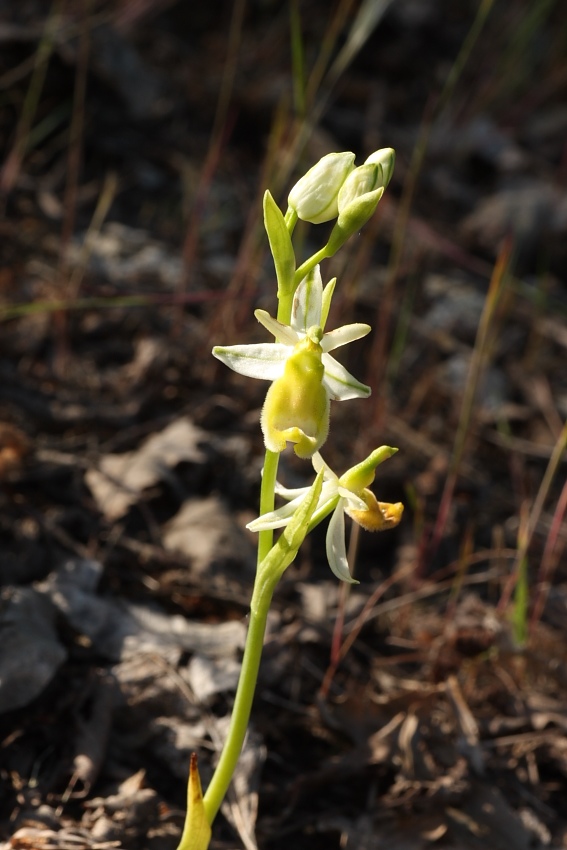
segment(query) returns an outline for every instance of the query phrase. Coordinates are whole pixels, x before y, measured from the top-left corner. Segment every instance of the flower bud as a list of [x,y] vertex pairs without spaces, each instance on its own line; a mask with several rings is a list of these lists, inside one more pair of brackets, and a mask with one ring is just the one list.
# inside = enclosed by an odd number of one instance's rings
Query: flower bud
[[379,165],[382,169],[382,185],[386,188],[390,181],[393,173],[395,162],[395,151],[391,148],[383,148],[373,153],[366,159],[365,164],[372,164]]
[[353,170],[345,181],[339,193],[338,200],[338,208],[339,212],[338,223],[344,229],[353,232],[361,228],[372,215],[384,191],[382,165],[367,163]]
[[384,191],[384,187],[382,186],[372,191],[367,192],[349,201],[346,207],[339,211],[339,215],[336,223],[332,230],[328,241],[325,247],[326,257],[332,257],[354,233],[360,230],[373,214]]
[[377,189],[383,187],[382,172],[382,165],[369,163],[361,166],[353,170],[348,176],[342,186],[338,196],[338,205],[339,215],[345,212],[349,206],[360,198],[365,196]]
[[266,448],[275,452],[283,451],[288,441],[296,444],[295,453],[302,458],[310,458],[325,442],[329,428],[329,396],[323,384],[324,368],[322,361],[321,329],[313,326],[301,341],[297,343],[292,354],[287,358],[283,375],[272,383],[268,391],[261,415],[261,424]]
[[294,210],[299,218],[314,224],[323,223],[337,217],[338,213],[338,198],[339,192],[348,175],[354,168],[355,155],[349,151],[342,153],[331,153],[325,156],[308,171],[293,187],[288,198],[289,207]]
[[[360,230],[373,214],[384,191],[384,185],[383,166],[381,162],[368,162],[350,172],[339,191],[338,200],[338,217],[325,248],[327,257],[334,255],[338,250],[356,231]],[[390,160],[383,156],[385,167],[391,170]]]

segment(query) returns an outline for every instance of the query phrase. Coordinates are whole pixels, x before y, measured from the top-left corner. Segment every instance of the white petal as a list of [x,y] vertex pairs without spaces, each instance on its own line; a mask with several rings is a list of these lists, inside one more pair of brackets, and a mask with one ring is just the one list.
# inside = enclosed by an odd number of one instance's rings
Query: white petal
[[325,370],[323,383],[329,393],[331,398],[335,400],[346,400],[359,397],[367,397],[371,394],[371,389],[357,380],[339,363],[330,354],[322,354],[322,360]]
[[291,325],[295,331],[304,335],[311,326],[320,326],[321,320],[321,309],[323,288],[319,265],[317,265],[300,283],[294,295]]
[[347,501],[349,509],[361,511],[368,511],[368,506],[364,500],[346,488],[339,486],[338,491],[341,497]]
[[266,311],[258,309],[253,312],[257,319],[276,339],[278,343],[282,343],[293,347],[299,340],[298,334],[291,328],[275,319]]
[[247,524],[248,529],[255,532],[259,531],[284,527],[290,520],[304,498],[305,493],[278,509],[264,514]]
[[325,471],[324,478],[329,481],[338,482],[338,477],[330,467],[326,463],[318,451],[311,458],[312,462],[315,472],[319,473],[323,468]]
[[330,568],[337,578],[348,583],[357,583],[350,574],[346,553],[345,540],[345,529],[343,505],[342,499],[339,502],[333,514],[329,523],[326,539],[326,550]]
[[348,324],[325,334],[321,344],[324,352],[328,352],[365,336],[370,332],[371,328],[368,324],[361,323]]
[[286,488],[278,482],[276,482],[275,489],[275,493],[288,500],[293,499],[299,496],[304,496],[309,489],[309,487],[297,488]]
[[254,378],[271,381],[275,380],[283,374],[285,362],[290,353],[289,346],[276,343],[266,343],[262,344],[256,344],[214,347],[212,352],[215,357],[237,373]]
[[[337,498],[337,486],[336,481],[330,481],[326,480],[323,483],[317,506],[313,515],[314,516],[331,501]],[[297,491],[303,497],[309,488],[304,488]],[[280,492],[277,489],[276,487],[276,492]]]

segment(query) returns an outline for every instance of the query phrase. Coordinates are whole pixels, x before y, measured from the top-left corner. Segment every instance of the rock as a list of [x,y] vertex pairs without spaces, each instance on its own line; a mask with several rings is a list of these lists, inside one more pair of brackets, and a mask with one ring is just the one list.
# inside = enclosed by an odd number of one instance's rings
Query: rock
[[236,621],[214,624],[192,622],[180,615],[167,614],[157,606],[146,606],[107,599],[98,595],[96,589],[103,568],[99,562],[86,560],[69,560],[39,586],[48,596],[44,603],[56,606],[72,628],[87,637],[96,653],[116,662],[148,651],[163,657],[170,663],[176,663],[182,651],[194,651],[210,657],[232,656],[243,645],[246,632],[245,624]]
[[192,568],[198,574],[209,572],[215,573],[231,565],[236,566],[241,575],[243,567],[248,576],[253,575],[255,568],[255,551],[249,539],[218,497],[212,496],[205,499],[188,500],[182,506],[180,510],[165,527],[163,541],[166,548],[182,553],[190,559]]
[[135,451],[119,454],[108,454],[101,457],[99,469],[90,469],[86,475],[86,480],[100,509],[109,520],[113,521],[124,515],[131,506],[137,503],[143,492],[168,476],[173,468],[182,462],[202,465],[207,458],[201,447],[208,439],[206,433],[196,426],[188,418],[180,418],[171,423],[162,431],[152,435]]
[[[477,392],[477,404],[485,414],[495,414],[509,399],[508,381],[505,374],[498,368],[490,366],[482,373]],[[441,382],[450,388],[451,392],[459,395],[463,393],[468,378],[470,365],[470,356],[462,353],[457,353],[441,364],[439,375]]]
[[494,255],[498,253],[503,240],[509,236],[513,238],[516,251],[515,260],[521,267],[534,261],[536,254],[542,250],[542,244],[565,233],[567,206],[563,194],[551,184],[540,180],[532,180],[510,185],[480,200],[473,212],[462,222],[461,229],[463,237],[469,242],[474,244]]
[[67,652],[59,641],[55,626],[56,609],[49,598],[33,588],[7,587],[2,590],[0,598],[0,713],[24,707],[40,694],[53,678],[67,657]]

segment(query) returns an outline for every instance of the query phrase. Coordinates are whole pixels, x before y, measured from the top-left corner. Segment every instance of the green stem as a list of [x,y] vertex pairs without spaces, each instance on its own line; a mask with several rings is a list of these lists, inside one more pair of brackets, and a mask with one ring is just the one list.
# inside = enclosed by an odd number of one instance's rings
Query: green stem
[[294,290],[298,285],[313,268],[324,259],[326,259],[329,255],[327,252],[327,246],[324,246],[301,265],[296,271],[294,277]]
[[[289,325],[291,321],[294,294],[299,282],[294,274],[291,290],[283,292],[278,289],[278,305],[277,318],[281,323]],[[285,214],[284,221],[291,237],[298,220],[297,214],[290,206]]]
[[289,207],[284,217],[285,223],[290,234],[290,236],[292,235],[296,225],[298,218],[297,213],[290,207]]
[[[250,618],[241,670],[229,727],[221,756],[203,800],[207,821],[211,825],[227,792],[241,752],[248,726],[261,658],[267,617],[277,577],[269,578],[258,569],[252,596]],[[275,486],[279,457],[279,453],[266,450],[260,496],[260,514],[272,511],[274,507]],[[258,543],[258,568],[273,546],[273,530],[260,532]]]
[[[203,803],[208,823],[212,824],[230,785],[244,742],[249,722],[261,658],[268,613],[275,586],[279,578],[279,571],[262,570],[262,563],[273,548],[273,530],[266,530],[259,533],[258,550],[258,568],[252,596],[249,624],[241,670],[227,737],[217,766],[203,799]],[[275,498],[275,487],[279,458],[279,454],[266,449],[260,496],[260,515],[273,511]],[[327,254],[324,247],[304,263],[295,273],[293,291],[284,298],[279,296],[277,319],[287,325],[290,320],[294,292],[302,279]],[[297,214],[289,208],[284,219],[291,234],[297,221]]]
[[293,297],[295,290],[294,290],[286,296],[279,299],[278,312],[277,319],[283,324],[290,325],[293,302]]
[[[266,450],[261,486],[260,501],[260,516],[274,510],[275,488],[279,458],[279,453]],[[257,565],[259,565],[273,546],[273,529],[259,532]],[[288,324],[290,319],[293,297],[293,293],[284,299],[279,296],[277,318],[280,322]],[[286,224],[292,231],[298,216],[289,208],[286,217]]]
[[207,820],[211,825],[229,788],[244,742],[249,721],[262,653],[267,618],[273,593],[278,577],[267,577],[260,572],[257,576],[251,602],[250,619],[241,671],[233,709],[228,733],[220,759],[203,800]]
[[[260,509],[259,516],[274,510],[275,492],[275,487],[279,458],[279,453],[266,450],[261,486],[260,501]],[[258,566],[271,549],[273,544],[273,529],[259,532],[258,547],[258,557],[257,562]]]
[[277,316],[278,320],[284,324],[290,324],[293,304],[293,299],[297,288],[299,284],[312,269],[320,262],[328,256],[327,245],[313,255],[300,266],[296,271],[294,275],[292,289],[285,296],[279,295],[278,313]]

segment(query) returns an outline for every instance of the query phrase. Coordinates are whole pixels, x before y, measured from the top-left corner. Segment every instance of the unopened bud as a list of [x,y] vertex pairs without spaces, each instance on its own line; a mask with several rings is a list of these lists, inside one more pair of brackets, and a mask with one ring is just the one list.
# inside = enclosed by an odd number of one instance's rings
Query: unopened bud
[[333,256],[353,234],[361,229],[374,213],[384,191],[384,186],[378,188],[354,198],[341,210],[325,247],[327,257]]
[[294,210],[299,218],[314,224],[323,223],[337,217],[338,213],[338,196],[342,186],[349,174],[354,168],[355,155],[349,151],[342,153],[331,153],[325,156],[308,171],[293,187],[288,198],[289,207]]
[[365,164],[372,164],[379,165],[382,169],[382,185],[386,188],[390,181],[393,173],[395,162],[395,151],[391,148],[385,148],[377,150],[366,159]]
[[365,164],[353,170],[348,176],[340,190],[338,198],[338,204],[339,216],[348,209],[349,205],[361,198],[373,192],[377,189],[383,187],[382,174],[382,169],[380,165],[372,164]]

